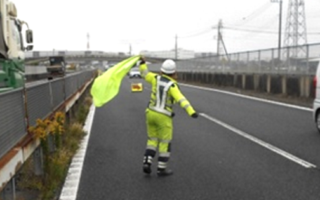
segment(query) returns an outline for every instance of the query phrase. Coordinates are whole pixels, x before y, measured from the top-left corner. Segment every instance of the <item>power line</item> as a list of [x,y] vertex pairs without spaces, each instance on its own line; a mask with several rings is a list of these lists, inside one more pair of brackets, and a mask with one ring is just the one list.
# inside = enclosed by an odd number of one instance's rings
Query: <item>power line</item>
[[[248,23],[260,15],[268,10],[271,6],[272,5],[268,2],[267,2],[254,11],[246,17],[244,18],[246,19],[243,23],[243,20],[239,21],[238,23],[239,25]],[[212,31],[218,28],[217,26],[212,26],[214,27],[208,27],[204,29],[198,31],[194,31],[194,33],[186,34],[182,36],[178,36],[178,39],[186,39],[203,35]],[[259,32],[256,30],[245,29],[237,28],[232,28],[235,30],[240,30],[252,32]],[[264,31],[267,32],[269,31]],[[237,24],[236,22],[235,24]],[[230,29],[232,29],[231,27]]]
[[[248,32],[248,34],[252,33],[251,29],[255,33],[262,33],[264,32],[260,30],[263,30],[267,28],[270,28],[270,25],[273,25],[275,20],[277,17],[275,14],[273,17],[268,19],[268,20],[263,23],[258,24],[262,26],[243,26],[239,27],[239,26],[228,25],[226,26],[230,29],[243,30],[244,32]],[[271,31],[273,30],[267,30],[268,34],[269,32],[272,33],[276,33]]]
[[212,31],[213,30],[212,26],[211,28],[207,28],[199,32],[191,34],[190,35],[178,36],[179,39],[183,39],[187,38],[196,37],[207,33]]
[[276,34],[279,32],[265,30],[257,29],[249,29],[237,27],[224,26],[225,29],[240,31],[248,32],[257,33],[263,33],[272,34]]
[[[227,45],[229,40],[235,41],[233,40],[239,40],[248,42],[255,41],[259,40],[260,41],[270,40],[276,37],[274,37],[277,33],[274,31],[270,30],[266,31],[269,33],[265,33],[260,30],[264,30],[262,28],[258,27],[252,28],[254,27],[233,27],[231,28],[240,29],[245,29],[243,30],[239,30],[227,29],[225,36],[225,41]],[[269,20],[267,23],[263,24],[263,27],[267,27],[271,24],[269,23],[275,23]],[[236,32],[238,33],[233,33]]]
[[[273,4],[268,1],[256,9],[251,13],[239,21],[235,23],[230,23],[222,27],[226,30],[224,38],[227,45],[229,40],[237,38],[250,42],[254,42],[254,40],[276,40],[275,34],[276,35],[280,33],[276,29],[276,25],[275,20],[279,15],[275,13]],[[177,39],[181,39],[180,46],[186,45],[191,42],[198,45],[198,44],[203,42],[203,46],[208,40],[214,41],[211,35],[216,33],[211,31],[217,30],[218,26],[208,27],[201,28],[187,32],[184,34],[178,34]],[[319,36],[320,32],[316,29],[312,32],[308,32],[307,35]],[[173,39],[172,35],[169,39]],[[218,35],[216,39],[218,39]],[[314,15],[314,13],[311,14]]]
[[233,24],[236,26],[244,25],[256,18],[268,10],[271,6],[272,5],[268,2],[266,2],[266,3],[262,5],[262,6],[255,10],[250,14],[246,17],[243,17],[242,19],[235,23]]

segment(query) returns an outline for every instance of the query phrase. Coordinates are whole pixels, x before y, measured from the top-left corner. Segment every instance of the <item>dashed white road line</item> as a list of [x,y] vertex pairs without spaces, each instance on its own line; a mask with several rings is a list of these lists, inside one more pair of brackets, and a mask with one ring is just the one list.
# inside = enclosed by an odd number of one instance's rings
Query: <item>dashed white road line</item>
[[85,124],[83,128],[83,130],[87,133],[86,135],[81,142],[80,146],[77,152],[74,156],[73,158],[70,166],[68,172],[64,185],[61,192],[59,200],[76,200],[79,184],[83,166],[84,161],[89,140],[92,126],[95,110],[95,106],[92,104],[88,113]]
[[[281,149],[261,140],[242,131],[223,122],[208,115],[204,113],[200,113],[199,115],[225,128],[230,130],[239,135],[247,139],[276,153],[302,166],[306,168],[316,168],[317,166],[311,163],[297,157]],[[179,85],[182,85],[188,87],[204,90],[222,93],[239,97],[258,101],[283,106],[297,109],[307,111],[312,111],[312,109],[310,108],[299,106],[288,104],[270,100],[267,100],[259,98],[235,93],[216,89],[210,88],[191,85],[187,84],[179,83]]]
[[216,92],[226,94],[235,96],[248,99],[254,100],[262,102],[269,103],[282,106],[293,108],[301,110],[310,111],[312,111],[312,109],[310,108],[288,104],[275,101],[263,99],[261,98],[253,97],[245,95],[235,93],[222,90],[215,89],[211,88],[204,87],[192,85],[180,83],[178,84],[181,85],[188,87],[204,90]]
[[204,113],[199,113],[199,115],[223,127],[234,132],[235,133],[261,146],[265,147],[265,148],[274,152],[298,164],[306,168],[316,168],[317,166],[304,160],[299,158],[272,145],[246,133],[240,130],[210,116]]

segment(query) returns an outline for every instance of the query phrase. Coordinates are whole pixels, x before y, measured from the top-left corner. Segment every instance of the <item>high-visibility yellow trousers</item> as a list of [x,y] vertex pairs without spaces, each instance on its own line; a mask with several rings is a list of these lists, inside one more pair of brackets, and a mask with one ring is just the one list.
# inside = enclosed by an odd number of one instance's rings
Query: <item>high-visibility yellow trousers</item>
[[158,150],[159,153],[158,160],[158,168],[166,168],[168,162],[170,157],[171,145],[172,136],[173,132],[172,118],[164,114],[148,109],[146,111],[146,122],[148,137],[146,150],[144,159],[144,163],[152,164],[152,160]]

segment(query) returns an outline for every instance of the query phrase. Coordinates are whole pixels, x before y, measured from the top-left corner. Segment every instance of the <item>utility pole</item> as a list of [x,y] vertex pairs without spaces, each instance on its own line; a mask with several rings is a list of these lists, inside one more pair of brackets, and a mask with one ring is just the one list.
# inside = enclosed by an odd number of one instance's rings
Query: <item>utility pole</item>
[[222,38],[220,37],[222,36],[220,32],[222,27],[222,20],[220,19],[218,23],[218,25],[217,32],[218,30],[217,35],[217,54],[219,57],[220,53],[220,42]]
[[221,31],[222,33],[223,24],[222,26],[222,21],[220,18],[218,25],[218,31],[217,35],[218,33],[217,46],[217,54],[218,56],[223,55],[224,55],[224,58],[229,59],[228,57],[228,53],[224,42],[223,37]]
[[179,59],[178,58],[178,37],[176,34],[175,39],[175,60]]
[[88,32],[87,34],[87,48],[88,52],[90,48],[90,36]]
[[282,27],[282,6],[283,0],[271,0],[271,2],[275,3],[273,2],[279,3],[279,24],[278,39],[278,58],[280,61],[281,57],[281,43]]

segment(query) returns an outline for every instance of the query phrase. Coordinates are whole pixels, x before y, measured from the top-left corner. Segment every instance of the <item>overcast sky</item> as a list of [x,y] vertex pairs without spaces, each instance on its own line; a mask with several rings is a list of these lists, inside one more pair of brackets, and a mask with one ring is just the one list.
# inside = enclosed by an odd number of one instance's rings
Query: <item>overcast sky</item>
[[[27,22],[34,33],[34,50],[87,50],[87,34],[90,34],[90,50],[96,50],[110,52],[129,52],[129,44],[132,44],[133,53],[138,53],[142,50],[169,50],[174,48],[176,33],[178,36],[178,47],[185,49],[199,51],[216,52],[217,46],[217,25],[220,18],[224,27],[222,31],[224,41],[228,52],[232,52],[271,48],[276,48],[278,44],[279,3],[270,3],[270,0],[155,0],[25,0],[12,0],[16,5],[18,12],[18,18]],[[320,0],[305,0],[306,24],[308,32],[308,43],[315,43],[320,42]],[[283,13],[282,32],[284,36],[287,14],[288,0],[283,0]]]

